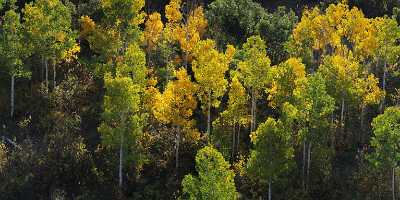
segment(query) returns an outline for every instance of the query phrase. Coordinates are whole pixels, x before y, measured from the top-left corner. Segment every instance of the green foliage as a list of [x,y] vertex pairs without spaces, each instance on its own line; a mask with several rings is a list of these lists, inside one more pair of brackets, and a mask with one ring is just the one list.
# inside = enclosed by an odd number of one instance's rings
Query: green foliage
[[29,56],[29,46],[26,46],[24,41],[23,34],[23,27],[20,22],[20,15],[13,10],[8,10],[5,14],[3,23],[1,24],[0,41],[0,62],[6,69],[10,75],[14,75],[16,77],[28,77],[31,75],[30,71],[26,69],[23,64],[24,59]]
[[142,133],[142,128],[144,124],[143,117],[139,114],[140,106],[140,89],[138,85],[134,84],[131,78],[118,76],[116,77],[106,74],[105,79],[104,77],[106,92],[104,98],[102,118],[103,120],[98,129],[101,134],[102,142],[105,146],[109,146],[113,148],[118,148],[121,142],[124,149],[128,151],[127,156],[128,161],[132,161],[139,160],[140,156],[135,153],[136,141],[137,137]]
[[381,167],[389,167],[394,168],[399,166],[400,154],[400,146],[399,148],[400,140],[400,107],[388,107],[383,114],[380,115],[375,118],[372,123],[373,131],[373,135],[371,141],[371,146],[373,149],[373,153],[370,154],[369,159],[374,166]]
[[185,176],[182,182],[183,192],[184,194],[183,198],[193,200],[197,199],[202,200],[210,199],[221,200],[225,200],[237,199],[238,195],[236,191],[234,180],[234,173],[229,169],[229,165],[224,159],[221,153],[212,147],[207,146],[199,150],[196,156],[196,169],[198,173],[198,178],[190,174]]
[[276,120],[272,118],[268,118],[264,123],[260,124],[256,131],[251,134],[251,140],[254,147],[251,151],[250,157],[247,164],[247,169],[249,174],[253,179],[258,180],[263,184],[266,184],[270,181],[276,181],[280,175],[288,170],[292,165],[294,154],[294,150],[291,144],[291,132],[285,128],[284,123],[280,120]]
[[40,0],[33,3],[26,4],[23,10],[24,18],[23,17],[24,25],[24,29],[26,32],[28,45],[33,45],[34,53],[47,59],[59,60],[61,58],[65,57],[65,52],[74,47],[76,38],[76,32],[72,30],[71,9],[58,0]]

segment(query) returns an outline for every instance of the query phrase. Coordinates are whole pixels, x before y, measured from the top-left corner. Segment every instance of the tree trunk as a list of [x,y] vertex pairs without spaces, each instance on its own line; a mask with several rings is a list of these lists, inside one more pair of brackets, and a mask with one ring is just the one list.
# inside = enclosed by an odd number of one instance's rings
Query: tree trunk
[[175,167],[176,175],[178,175],[179,165],[179,156],[180,140],[180,136],[179,129],[178,129],[176,134],[175,143],[175,162],[176,160]]
[[395,167],[393,167],[392,170],[392,194],[393,200],[396,200],[395,193]]
[[[309,186],[310,172],[311,156],[311,150],[312,144],[313,143],[309,142],[308,149],[308,154],[307,169],[307,186]],[[308,187],[307,189],[309,189]]]
[[235,129],[235,125],[233,125],[232,140],[231,155],[231,165],[234,161],[235,151],[235,140],[236,136]]
[[210,137],[211,121],[211,92],[209,88],[208,93],[208,116],[207,125],[207,129],[208,137]]
[[119,159],[119,186],[121,191],[122,187],[123,181],[122,178],[122,173],[123,157],[123,147],[124,137],[122,132],[120,135],[120,142]]
[[253,88],[251,92],[252,93],[251,98],[252,98],[251,103],[251,132],[255,131],[256,125],[256,102],[255,91]]
[[341,120],[340,118],[341,127],[342,135],[344,131],[344,116],[345,104],[344,97],[342,97],[341,108]]
[[362,105],[360,119],[360,128],[361,130],[359,134],[360,134],[359,137],[359,142],[362,143],[363,143],[364,137],[364,121],[365,107],[366,106]]
[[45,78],[46,92],[48,89],[48,61],[49,60],[45,59]]
[[239,154],[240,153],[239,150],[240,145],[239,147],[240,143],[240,130],[241,126],[239,125],[237,133],[237,137],[236,144],[237,150],[235,151]]
[[303,163],[302,167],[303,183],[303,190],[306,191],[306,180],[305,182],[306,176],[305,172],[306,158],[306,150],[307,152],[306,145],[306,140],[304,140],[303,145],[303,157],[302,162],[303,160],[302,164]]
[[57,87],[56,86],[56,65],[54,60],[52,64],[53,64],[53,88]]
[[[382,89],[385,93],[386,91],[386,84],[387,68],[387,64],[385,60],[383,70],[382,85]],[[382,101],[380,105],[380,112],[382,113],[384,112],[385,104],[385,99],[386,93],[383,97]]]
[[10,114],[11,118],[13,118],[14,114],[14,101],[15,95],[14,97],[15,93],[15,76],[13,73],[11,76],[11,94],[10,111],[11,109]]
[[271,180],[269,180],[268,187],[268,200],[271,200],[272,199],[272,195],[271,184],[272,186]]

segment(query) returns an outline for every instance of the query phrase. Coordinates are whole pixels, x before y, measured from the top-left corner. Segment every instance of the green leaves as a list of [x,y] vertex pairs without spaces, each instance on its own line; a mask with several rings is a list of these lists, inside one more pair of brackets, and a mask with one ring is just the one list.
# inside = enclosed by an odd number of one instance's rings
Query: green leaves
[[34,52],[39,55],[48,59],[53,59],[58,60],[58,58],[62,57],[63,53],[74,46],[77,35],[72,29],[71,9],[58,0],[39,0],[34,3],[26,4],[23,10],[24,16],[24,27],[27,34],[28,43],[34,47]]
[[373,134],[371,142],[371,146],[374,151],[368,157],[371,163],[378,167],[388,167],[393,168],[399,166],[400,154],[400,107],[388,107],[383,114],[380,115],[373,119],[372,125],[373,129]]
[[183,191],[185,199],[191,199],[204,200],[208,199],[223,200],[233,200],[238,198],[238,195],[236,191],[234,180],[234,172],[229,169],[229,163],[225,161],[221,153],[217,151],[217,150],[210,146],[207,146],[199,150],[196,156],[196,169],[198,173],[198,177],[195,177],[190,174],[185,176],[182,182]]
[[250,176],[255,179],[259,179],[263,183],[265,184],[269,181],[273,181],[290,167],[294,154],[294,150],[291,144],[291,134],[289,130],[287,130],[283,122],[272,118],[268,118],[264,123],[260,124],[256,131],[251,134],[251,141],[254,147],[251,151],[250,158],[249,157],[247,168]]

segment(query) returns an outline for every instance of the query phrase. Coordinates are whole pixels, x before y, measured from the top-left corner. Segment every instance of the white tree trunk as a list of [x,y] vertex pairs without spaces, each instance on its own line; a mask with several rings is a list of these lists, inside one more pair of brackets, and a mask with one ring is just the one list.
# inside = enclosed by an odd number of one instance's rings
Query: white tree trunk
[[304,140],[303,145],[303,157],[302,162],[303,160],[302,164],[303,163],[302,167],[303,183],[303,189],[305,192],[306,188],[306,180],[305,182],[306,176],[305,172],[306,160],[306,150],[307,152],[306,145],[306,140]]
[[207,125],[207,129],[208,137],[210,137],[211,123],[211,92],[209,88],[208,93],[208,114]]
[[48,61],[46,58],[45,63],[45,78],[46,92],[48,89],[48,81],[49,83],[48,78]]
[[272,193],[271,184],[272,184],[270,179],[268,186],[269,184],[268,189],[268,200],[271,200],[272,198]]
[[[382,87],[382,90],[386,92],[386,85],[387,69],[387,64],[385,60],[383,68]],[[384,112],[385,104],[385,96],[384,94],[382,101],[380,105],[380,112],[382,113]]]
[[231,155],[231,163],[235,162],[234,161],[235,151],[235,140],[236,136],[235,129],[235,125],[233,125],[232,140]]
[[119,186],[121,190],[122,188],[123,181],[122,178],[122,173],[123,157],[123,147],[124,137],[122,132],[120,135],[120,143],[119,160]]
[[54,60],[53,65],[53,88],[57,87],[56,86],[56,65]]
[[396,200],[395,193],[395,167],[393,167],[392,170],[392,194],[393,200]]
[[342,132],[343,133],[345,125],[343,124],[345,124],[344,120],[344,116],[345,104],[344,97],[342,97],[341,108],[341,121],[340,119]]
[[310,173],[311,157],[311,150],[312,144],[313,143],[309,142],[308,150],[308,154],[307,169],[307,186],[309,186]]
[[176,163],[175,164],[175,168],[176,174],[178,174],[179,166],[179,156],[180,140],[180,135],[179,131],[177,131],[175,139],[175,159]]
[[11,118],[13,118],[14,114],[14,106],[15,90],[15,76],[13,73],[11,76],[11,89],[10,110],[11,110],[10,113]]

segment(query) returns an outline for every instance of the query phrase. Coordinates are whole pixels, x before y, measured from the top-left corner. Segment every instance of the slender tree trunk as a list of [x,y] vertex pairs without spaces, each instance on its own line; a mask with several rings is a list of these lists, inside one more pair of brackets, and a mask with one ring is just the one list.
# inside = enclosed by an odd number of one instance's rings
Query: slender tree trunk
[[124,139],[124,135],[121,131],[120,138],[120,142],[119,159],[119,184],[120,190],[122,190],[122,186],[123,182],[122,177],[122,173],[123,157],[123,145]]
[[[309,187],[310,172],[311,158],[311,152],[312,142],[309,142],[308,149],[308,154],[307,169],[307,186]],[[308,187],[307,189],[309,189]]]
[[179,127],[176,134],[175,143],[175,162],[176,160],[175,167],[176,175],[178,175],[179,165],[179,156],[180,140],[180,136]]
[[53,88],[57,87],[56,86],[56,65],[54,60],[52,64],[53,66]]
[[232,140],[231,155],[231,163],[235,162],[234,161],[235,151],[235,140],[236,136],[235,129],[235,124],[233,125]]
[[239,147],[240,143],[240,132],[241,126],[239,125],[237,133],[236,148],[237,148],[236,152],[239,154],[240,153],[239,150],[240,145]]
[[307,152],[306,145],[306,140],[304,140],[303,145],[303,157],[302,162],[303,160],[302,164],[303,163],[302,167],[303,183],[303,189],[305,193],[306,190],[306,180],[305,182],[306,176],[305,172],[306,160],[306,150]]
[[[382,85],[382,89],[385,93],[386,91],[386,85],[387,69],[387,63],[385,60],[383,70]],[[383,113],[385,108],[385,99],[386,93],[383,97],[382,101],[380,105],[380,112]]]
[[10,108],[11,112],[10,113],[11,118],[13,118],[14,114],[14,106],[15,90],[15,76],[13,73],[11,76],[11,98],[10,102],[11,100],[10,105],[11,103]]
[[256,102],[255,91],[253,88],[251,92],[252,92],[251,99],[252,97],[251,104],[251,118],[252,116],[251,123],[251,132],[255,131],[256,125]]
[[272,186],[271,180],[269,180],[268,187],[268,200],[271,200],[272,198],[272,193],[271,184]]
[[365,107],[363,104],[361,108],[360,122],[360,126],[361,132],[358,134],[360,134],[359,138],[359,142],[362,143],[363,143],[364,137],[364,121]]
[[211,92],[209,88],[208,93],[208,113],[207,128],[207,132],[209,137],[210,137],[211,123]]
[[393,200],[396,200],[395,193],[395,167],[393,167],[392,170],[392,194]]
[[341,125],[341,129],[343,135],[345,125],[343,124],[345,123],[344,120],[344,116],[345,104],[344,97],[342,97],[341,108],[341,120],[340,118]]
[[49,83],[48,78],[48,61],[49,60],[45,59],[45,80],[46,78],[45,82],[46,88],[46,92],[48,89],[48,81]]

